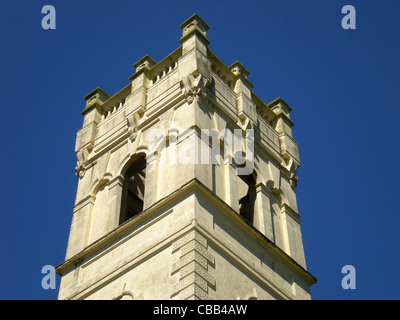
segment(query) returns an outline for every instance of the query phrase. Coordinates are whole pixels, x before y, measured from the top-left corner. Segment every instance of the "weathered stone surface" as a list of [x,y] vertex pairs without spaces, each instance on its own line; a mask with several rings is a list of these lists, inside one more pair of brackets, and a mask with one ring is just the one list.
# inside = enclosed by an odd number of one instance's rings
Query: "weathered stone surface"
[[[130,83],[111,97],[99,87],[86,96],[87,103],[82,113],[84,117],[83,126],[77,135],[76,150],[78,161],[76,171],[79,181],[65,261],[56,268],[62,277],[58,299],[248,299],[310,299],[309,288],[316,280],[306,269],[295,191],[299,161],[297,145],[292,134],[291,109],[280,97],[266,105],[252,91],[253,84],[248,80],[249,72],[239,61],[227,68],[208,48],[208,26],[195,14],[182,24],[181,46],[161,61],[156,62],[147,55],[134,64],[136,71],[129,79]],[[238,172],[250,164],[252,179],[238,176]],[[240,144],[235,144],[233,132],[240,132]],[[134,171],[141,162],[145,169]]]

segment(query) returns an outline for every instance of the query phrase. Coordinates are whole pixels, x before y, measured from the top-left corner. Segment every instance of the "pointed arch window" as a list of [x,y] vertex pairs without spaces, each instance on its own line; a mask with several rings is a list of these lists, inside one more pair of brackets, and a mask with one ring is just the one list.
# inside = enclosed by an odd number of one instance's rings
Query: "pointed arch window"
[[249,173],[249,175],[238,175],[239,207],[239,214],[253,225],[254,214],[254,210],[256,197],[256,181],[253,175]]
[[143,211],[144,199],[145,188],[146,170],[146,160],[145,156],[141,156],[140,158],[133,162],[126,172],[124,178],[124,184],[122,196],[121,210],[120,219],[120,224],[139,214]]

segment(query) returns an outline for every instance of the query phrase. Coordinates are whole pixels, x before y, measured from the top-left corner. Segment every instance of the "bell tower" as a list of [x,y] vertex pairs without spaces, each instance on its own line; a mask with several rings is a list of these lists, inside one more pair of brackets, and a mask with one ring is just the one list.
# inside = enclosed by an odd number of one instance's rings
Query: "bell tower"
[[65,259],[55,270],[62,276],[58,299],[310,299],[309,287],[317,281],[306,268],[295,190],[299,160],[297,144],[293,137],[289,105],[280,97],[266,104],[253,93],[248,71],[239,61],[227,66],[209,50],[208,25],[196,14],[180,25],[182,32],[179,47],[157,63],[148,54],[134,64],[135,71],[126,86],[111,97],[99,87],[84,97],[86,105],[82,112],[84,124],[77,134],[75,151],[77,155],[76,174],[79,180]]

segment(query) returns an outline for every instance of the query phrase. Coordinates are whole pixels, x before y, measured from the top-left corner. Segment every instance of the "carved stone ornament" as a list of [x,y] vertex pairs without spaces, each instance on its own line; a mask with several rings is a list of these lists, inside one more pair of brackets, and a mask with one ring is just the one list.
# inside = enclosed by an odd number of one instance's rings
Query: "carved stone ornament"
[[298,184],[299,178],[293,173],[291,173],[290,176],[290,186],[293,188],[297,187],[297,182]]
[[204,89],[210,85],[211,84],[211,80],[205,77],[201,74],[197,72],[195,72],[187,76],[182,79],[182,84],[184,85],[185,93],[184,93],[189,104],[191,104],[195,99],[196,103],[200,97],[202,97],[206,95],[204,91]]
[[127,118],[127,122],[129,137],[132,142],[135,141],[138,135],[137,127],[140,121],[140,116],[138,112],[134,112],[133,114],[128,117]]
[[92,149],[92,145],[86,146],[88,147],[83,148],[76,153],[77,155],[77,165],[74,170],[76,171],[76,174],[75,175],[80,178],[80,179],[84,177],[85,173],[88,168],[85,164],[88,158],[88,155],[91,149]]
[[290,185],[293,189],[296,187],[299,180],[299,179],[296,175],[297,170],[299,166],[299,164],[294,161],[293,160],[291,157],[287,156],[287,158],[282,164],[288,171],[288,176]]
[[77,161],[77,165],[74,170],[76,171],[76,174],[75,175],[80,178],[80,179],[84,177],[87,167],[82,164],[81,166],[79,163],[79,161]]

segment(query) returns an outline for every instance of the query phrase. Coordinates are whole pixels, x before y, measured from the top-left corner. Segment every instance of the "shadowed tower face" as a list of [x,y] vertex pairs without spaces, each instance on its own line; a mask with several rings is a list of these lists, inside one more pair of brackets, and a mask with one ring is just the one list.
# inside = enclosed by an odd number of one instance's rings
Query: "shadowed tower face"
[[85,96],[86,105],[82,112],[84,124],[77,134],[76,144],[78,185],[65,261],[55,268],[62,277],[58,299],[310,299],[309,288],[316,280],[306,268],[295,189],[297,181],[296,172],[300,165],[297,144],[292,135],[291,109],[281,97],[266,104],[253,93],[248,70],[238,61],[227,67],[209,48],[208,26],[200,17],[194,15],[181,24],[180,46],[158,63],[147,55],[134,64],[135,71],[126,86],[111,96],[98,87]]

